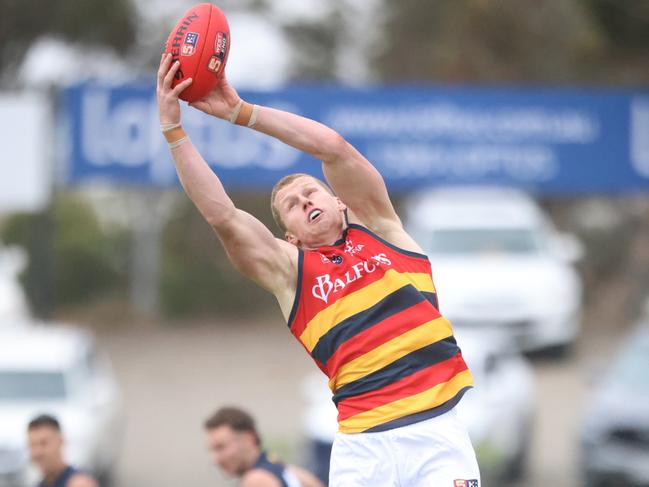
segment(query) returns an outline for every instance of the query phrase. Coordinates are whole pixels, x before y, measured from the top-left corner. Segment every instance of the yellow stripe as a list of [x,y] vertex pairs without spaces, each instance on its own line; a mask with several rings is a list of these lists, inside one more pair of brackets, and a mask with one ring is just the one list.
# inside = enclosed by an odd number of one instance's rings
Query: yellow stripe
[[473,377],[468,369],[459,373],[447,382],[439,384],[421,393],[401,399],[355,415],[339,423],[339,431],[343,433],[357,433],[396,419],[412,414],[430,409],[441,405],[454,397],[462,388],[473,385]]
[[369,374],[403,357],[413,351],[448,337],[452,335],[452,328],[450,322],[443,317],[439,317],[410,330],[380,345],[368,352],[341,366],[338,371],[336,376],[330,380],[330,388],[334,390]]
[[412,284],[418,291],[434,292],[434,287],[431,276],[427,273],[400,273],[393,269],[389,269],[382,278],[336,301],[326,308],[322,310],[311,319],[300,336],[300,340],[310,353],[321,337],[337,324],[350,317],[371,307],[393,292],[408,284]]
[[435,293],[435,287],[430,273],[423,273],[402,273],[402,275],[406,276],[417,290],[424,292],[428,292]]

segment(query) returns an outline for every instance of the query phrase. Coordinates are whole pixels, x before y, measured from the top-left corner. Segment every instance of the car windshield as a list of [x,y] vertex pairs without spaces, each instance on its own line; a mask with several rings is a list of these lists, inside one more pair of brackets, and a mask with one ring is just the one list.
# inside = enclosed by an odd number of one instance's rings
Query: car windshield
[[65,396],[65,380],[62,372],[40,371],[0,371],[0,401],[50,400],[57,399],[63,399]]
[[642,390],[649,391],[649,374],[646,373],[649,368],[649,338],[633,341],[622,353],[621,357],[614,366],[609,377],[611,381],[624,386],[643,389]]
[[440,254],[475,254],[492,253],[523,254],[535,254],[541,251],[541,240],[536,232],[529,229],[446,229],[433,231],[420,241],[427,243],[426,249],[429,253]]

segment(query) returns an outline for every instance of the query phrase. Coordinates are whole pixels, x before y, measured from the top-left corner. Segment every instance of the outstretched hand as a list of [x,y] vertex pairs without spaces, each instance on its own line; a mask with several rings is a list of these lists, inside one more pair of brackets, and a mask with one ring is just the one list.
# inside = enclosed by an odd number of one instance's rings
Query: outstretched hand
[[228,119],[239,103],[240,98],[237,92],[228,82],[224,74],[223,74],[218,83],[205,97],[200,100],[190,103],[190,106],[221,119]]
[[175,75],[181,64],[177,61],[172,64],[172,55],[169,53],[162,55],[160,65],[157,74],[157,100],[159,111],[160,124],[180,123],[180,111],[179,96],[185,88],[187,88],[192,82],[191,78],[186,79],[172,88],[171,86]]

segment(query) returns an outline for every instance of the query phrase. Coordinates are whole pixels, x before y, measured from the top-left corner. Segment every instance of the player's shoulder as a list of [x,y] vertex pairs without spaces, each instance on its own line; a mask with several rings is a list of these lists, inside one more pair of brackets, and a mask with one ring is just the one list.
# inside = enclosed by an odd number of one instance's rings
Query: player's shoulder
[[367,223],[357,219],[351,220],[350,218],[350,223],[362,229],[374,238],[378,238],[385,243],[399,251],[413,252],[419,254],[424,254],[423,250],[419,245],[406,230],[399,219],[395,220],[387,219],[380,219]]
[[[294,245],[282,239],[276,238],[281,256],[282,264],[279,268],[280,268],[282,272],[278,273],[283,275],[284,282],[281,282],[281,287],[290,286],[294,281],[298,270],[299,254],[300,250]],[[280,278],[278,274],[278,278]]]
[[240,487],[281,487],[281,483],[274,474],[262,468],[253,468],[245,473],[241,478]]
[[298,247],[292,244],[285,240],[276,237],[276,240],[281,252],[291,259],[297,261],[299,251]]
[[81,472],[77,472],[71,476],[67,483],[66,482],[66,487],[99,487],[97,481],[91,476]]

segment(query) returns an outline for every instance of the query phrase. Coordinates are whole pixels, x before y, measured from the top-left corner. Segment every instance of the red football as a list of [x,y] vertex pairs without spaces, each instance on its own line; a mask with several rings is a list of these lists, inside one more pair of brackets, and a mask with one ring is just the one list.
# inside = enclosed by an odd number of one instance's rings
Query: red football
[[201,3],[190,8],[177,23],[169,35],[165,47],[165,53],[172,53],[172,62],[180,60],[180,67],[172,84],[173,86],[186,79],[192,77],[193,83],[181,93],[180,98],[186,101],[191,102],[201,99],[216,85],[222,74],[226,64],[230,46],[230,33],[227,20],[223,12],[217,7],[209,3]]

